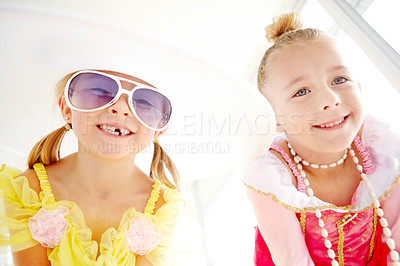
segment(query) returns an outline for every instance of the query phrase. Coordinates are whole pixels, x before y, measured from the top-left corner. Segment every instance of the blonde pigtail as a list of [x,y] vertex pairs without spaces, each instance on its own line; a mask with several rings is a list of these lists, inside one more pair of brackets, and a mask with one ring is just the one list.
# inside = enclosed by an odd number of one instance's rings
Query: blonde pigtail
[[[157,179],[159,180],[168,187],[175,189],[175,188],[180,189],[180,183],[179,174],[177,169],[175,165],[171,159],[162,148],[157,141],[154,144],[154,150],[153,157],[151,165],[150,174],[151,179]],[[172,183],[166,175],[165,168],[168,170],[172,177],[173,181]]]
[[35,145],[31,151],[28,158],[28,168],[32,170],[34,163],[42,163],[45,165],[49,165],[56,162],[60,159],[60,148],[62,140],[69,129],[71,125],[67,124],[67,125],[60,128],[52,132],[43,138],[38,142]]

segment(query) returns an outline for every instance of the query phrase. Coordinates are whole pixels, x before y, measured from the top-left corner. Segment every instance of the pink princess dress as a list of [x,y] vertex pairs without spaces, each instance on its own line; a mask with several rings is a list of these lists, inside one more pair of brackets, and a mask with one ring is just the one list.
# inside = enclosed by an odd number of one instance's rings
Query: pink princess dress
[[[315,212],[316,208],[320,210],[337,260],[340,265],[387,265],[387,255],[390,250],[386,244],[382,242],[382,228],[365,182],[361,181],[353,195],[350,205],[344,206],[336,206],[318,199],[318,207],[314,207],[305,191],[305,185],[293,162],[283,149],[276,145],[284,140],[284,137],[277,137],[270,149],[276,151],[285,159],[287,166],[270,151],[252,163],[245,171],[244,182],[249,189],[249,198],[255,208],[265,210],[258,214],[257,219],[259,224],[256,230],[255,253],[254,260],[256,265],[289,265],[289,261],[298,265],[331,265],[324,242]],[[388,126],[368,116],[364,120],[362,136],[355,139],[354,143],[363,160],[364,170],[384,211],[384,217],[388,220],[398,251],[400,244],[400,185],[396,185],[400,178],[400,137],[389,130]],[[266,225],[271,223],[271,219],[276,219],[274,230],[281,226],[279,232],[282,237],[266,243],[263,238],[270,234],[276,234]],[[278,221],[286,216],[289,211],[295,212],[296,216],[293,220],[287,219]],[[294,187],[288,166],[297,180],[298,187]]]

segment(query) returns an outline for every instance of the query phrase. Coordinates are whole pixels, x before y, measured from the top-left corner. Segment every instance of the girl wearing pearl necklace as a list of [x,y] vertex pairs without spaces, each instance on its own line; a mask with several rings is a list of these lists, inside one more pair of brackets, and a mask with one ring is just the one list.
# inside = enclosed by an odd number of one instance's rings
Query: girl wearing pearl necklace
[[302,29],[302,19],[297,13],[289,13],[276,18],[272,24],[266,28],[268,40],[274,44],[266,52],[259,67],[258,80],[259,90],[271,104],[276,115],[277,131],[285,134],[275,139],[269,151],[250,165],[244,174],[244,182],[257,219],[255,265],[399,265],[400,229],[400,137],[389,130],[386,125],[369,116],[364,115],[361,100],[361,87],[350,70],[336,40],[327,34],[316,29]]

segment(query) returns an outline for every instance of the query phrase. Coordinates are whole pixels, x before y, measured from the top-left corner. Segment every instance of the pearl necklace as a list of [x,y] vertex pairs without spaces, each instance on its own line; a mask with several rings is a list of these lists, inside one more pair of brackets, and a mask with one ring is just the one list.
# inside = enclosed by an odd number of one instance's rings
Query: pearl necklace
[[342,158],[341,158],[336,162],[332,163],[328,165],[324,164],[320,165],[312,163],[310,163],[299,156],[296,153],[293,149],[290,143],[288,141],[288,148],[289,148],[291,153],[294,157],[294,161],[298,164],[301,162],[303,165],[307,166],[311,166],[311,167],[316,169],[320,168],[325,169],[329,167],[331,167],[332,168],[342,164],[347,157],[348,149],[346,149],[344,154]]
[[399,253],[395,249],[395,243],[391,236],[391,230],[389,229],[387,220],[383,217],[384,212],[380,207],[380,203],[372,189],[371,183],[368,180],[366,175],[363,171],[363,167],[359,163],[359,161],[355,154],[354,150],[349,146],[346,150],[344,156],[335,163],[332,163],[328,165],[324,165],[312,164],[304,160],[298,155],[296,153],[288,141],[288,147],[291,153],[294,157],[295,162],[306,187],[306,191],[307,195],[311,198],[311,202],[316,209],[315,214],[318,219],[318,224],[321,229],[321,235],[324,239],[324,243],[327,249],[328,256],[331,260],[331,266],[339,266],[339,264],[335,258],[336,257],[335,253],[333,249],[331,249],[332,245],[331,241],[328,238],[328,232],[324,227],[325,225],[321,217],[322,217],[321,211],[317,209],[318,203],[312,189],[311,189],[309,180],[308,180],[301,164],[315,168],[320,168],[325,169],[329,167],[334,167],[338,165],[342,164],[347,157],[347,152],[351,155],[353,161],[356,165],[357,170],[361,173],[361,177],[365,184],[369,190],[369,194],[372,200],[378,216],[380,217],[380,223],[383,229],[383,233],[387,238],[386,243],[390,249],[390,253],[391,258],[394,262],[393,266],[394,265],[400,266],[399,257]]

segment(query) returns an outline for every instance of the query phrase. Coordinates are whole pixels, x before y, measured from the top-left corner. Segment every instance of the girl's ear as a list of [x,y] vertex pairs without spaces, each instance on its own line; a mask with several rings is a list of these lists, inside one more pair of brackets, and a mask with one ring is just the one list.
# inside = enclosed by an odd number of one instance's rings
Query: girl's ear
[[71,110],[67,105],[64,96],[63,96],[59,99],[58,104],[58,105],[61,111],[63,118],[67,123],[71,123],[72,119],[71,114],[72,114]]
[[281,121],[281,116],[275,115],[276,125],[276,132],[279,133],[284,133],[285,131],[284,125],[285,121],[284,123],[285,120]]
[[276,124],[276,132],[279,133],[284,133],[285,131],[283,125],[278,122]]

